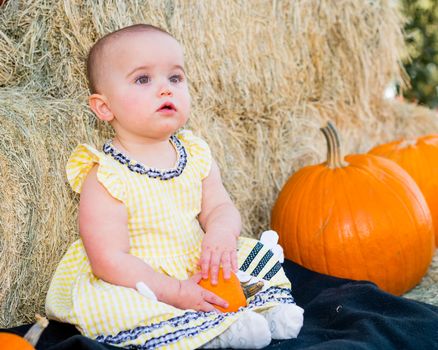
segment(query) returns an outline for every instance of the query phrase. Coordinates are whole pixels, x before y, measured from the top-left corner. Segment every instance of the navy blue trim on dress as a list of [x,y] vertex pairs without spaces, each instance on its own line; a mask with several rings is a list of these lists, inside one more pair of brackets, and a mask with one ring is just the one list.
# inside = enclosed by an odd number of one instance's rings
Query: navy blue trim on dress
[[[175,317],[171,319],[147,326],[141,326],[130,330],[122,331],[115,335],[100,335],[95,340],[99,342],[117,346],[127,341],[134,340],[145,334],[150,333],[163,327],[170,326],[176,328],[181,327],[173,332],[150,339],[141,345],[124,345],[124,348],[142,350],[149,349],[153,349],[174,343],[184,338],[188,338],[196,336],[202,332],[217,326],[229,317],[235,315],[234,312],[219,314],[215,312],[206,312],[187,311],[183,315]],[[255,295],[249,303],[247,307],[240,308],[238,312],[242,310],[252,309],[270,302],[277,302],[281,304],[295,304],[290,288],[271,287],[264,291],[261,291]],[[205,319],[199,326],[184,328],[184,326],[188,326],[192,320]],[[215,318],[209,319],[212,315]]]
[[262,248],[263,246],[263,244],[259,242],[257,242],[255,246],[254,246],[252,250],[248,255],[246,259],[240,268],[240,270],[245,272],[249,267],[250,265],[257,255]]
[[172,169],[166,170],[162,170],[154,168],[149,168],[140,163],[133,161],[127,156],[115,148],[112,144],[110,140],[106,142],[103,146],[103,152],[113,157],[117,161],[123,165],[126,165],[130,171],[143,175],[146,175],[151,178],[157,178],[161,180],[168,180],[181,175],[187,163],[187,153],[184,146],[178,138],[173,134],[170,139],[178,154],[178,159],[176,167]]
[[271,270],[267,272],[263,278],[264,280],[268,280],[268,281],[274,277],[279,270],[280,272],[281,267],[281,263],[279,262],[278,262],[270,269]]
[[278,287],[273,286],[264,291],[261,291],[256,294],[255,295],[246,308],[251,309],[256,307],[261,306],[269,302],[274,302],[272,301],[278,302],[282,304],[295,304],[294,298],[293,298],[291,289]]
[[251,273],[251,275],[257,277],[263,268],[266,266],[270,259],[274,255],[272,251],[270,250],[268,250],[259,262],[256,267]]

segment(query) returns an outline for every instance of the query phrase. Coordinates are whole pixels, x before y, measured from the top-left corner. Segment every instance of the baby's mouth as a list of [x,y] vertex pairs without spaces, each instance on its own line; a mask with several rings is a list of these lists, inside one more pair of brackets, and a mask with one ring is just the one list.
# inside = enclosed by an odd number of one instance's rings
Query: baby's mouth
[[172,111],[176,111],[176,110],[175,106],[171,103],[170,102],[166,102],[164,103],[159,107],[157,111],[167,111],[165,110]]

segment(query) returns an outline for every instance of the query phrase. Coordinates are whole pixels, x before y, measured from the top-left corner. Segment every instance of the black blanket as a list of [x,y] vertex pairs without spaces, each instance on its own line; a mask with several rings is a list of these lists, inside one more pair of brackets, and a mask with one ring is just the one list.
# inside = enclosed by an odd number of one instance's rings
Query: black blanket
[[[264,349],[306,349],[310,350],[327,349],[339,350],[348,349],[413,349],[417,350],[428,349],[438,349],[438,307],[385,293],[369,282],[340,279],[312,272],[289,261],[285,261],[284,266],[287,275],[293,282],[293,294],[298,305],[305,309],[304,325],[297,339],[274,341]],[[51,321],[38,343],[37,350],[98,350],[121,349],[101,344],[81,336],[75,328],[69,325]],[[31,325],[24,325],[16,328],[5,330],[23,335]]]

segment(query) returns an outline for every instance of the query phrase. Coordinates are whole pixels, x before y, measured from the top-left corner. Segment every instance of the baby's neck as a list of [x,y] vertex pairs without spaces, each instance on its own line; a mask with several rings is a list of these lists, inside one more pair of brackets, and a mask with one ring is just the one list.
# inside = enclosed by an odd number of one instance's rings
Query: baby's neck
[[177,153],[175,149],[172,145],[169,139],[158,139],[132,140],[124,139],[119,136],[115,136],[113,140],[113,145],[128,156],[132,160],[139,162],[146,166],[161,169],[169,169],[174,167],[177,160]]

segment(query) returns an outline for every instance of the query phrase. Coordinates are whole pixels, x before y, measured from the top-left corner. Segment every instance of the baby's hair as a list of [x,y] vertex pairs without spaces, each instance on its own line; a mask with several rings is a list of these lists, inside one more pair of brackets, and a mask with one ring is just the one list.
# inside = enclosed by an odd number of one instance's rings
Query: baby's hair
[[91,94],[98,92],[97,85],[98,77],[98,73],[96,68],[99,63],[99,59],[101,58],[101,54],[106,45],[113,39],[117,37],[127,33],[140,32],[160,32],[168,35],[172,37],[172,35],[163,29],[149,24],[136,24],[134,25],[128,26],[107,34],[102,37],[97,41],[94,44],[90,49],[87,57],[86,64],[86,70],[88,82],[88,86]]

